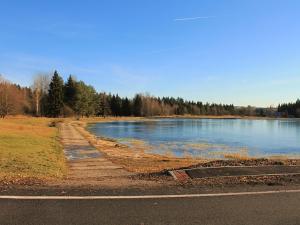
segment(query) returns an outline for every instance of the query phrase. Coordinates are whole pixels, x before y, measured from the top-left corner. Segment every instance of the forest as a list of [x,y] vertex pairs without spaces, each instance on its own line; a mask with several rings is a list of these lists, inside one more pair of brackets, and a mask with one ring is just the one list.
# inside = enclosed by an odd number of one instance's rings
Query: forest
[[48,75],[36,75],[31,86],[32,87],[22,87],[17,84],[13,84],[0,75],[0,117],[3,118],[8,115],[17,115],[22,114],[35,116],[58,117],[66,117],[75,116],[79,117],[102,116],[140,116],[144,117],[159,116],[186,115],[214,115],[218,116],[227,115],[254,116],[267,116],[269,117],[278,115],[298,117],[300,116],[300,103],[299,99],[295,104],[283,104],[278,106],[278,109],[270,108],[256,108],[251,106],[243,107],[239,107],[229,104],[204,103],[200,101],[187,101],[182,98],[166,97],[156,97],[149,94],[136,94],[133,98],[121,97],[117,94],[101,92],[97,92],[93,86],[85,84],[83,81],[77,81],[71,74],[66,81],[55,71],[52,77]]
[[300,118],[300,99],[299,99],[294,103],[290,103],[280,104],[278,107],[278,112],[279,112],[281,117],[295,117]]

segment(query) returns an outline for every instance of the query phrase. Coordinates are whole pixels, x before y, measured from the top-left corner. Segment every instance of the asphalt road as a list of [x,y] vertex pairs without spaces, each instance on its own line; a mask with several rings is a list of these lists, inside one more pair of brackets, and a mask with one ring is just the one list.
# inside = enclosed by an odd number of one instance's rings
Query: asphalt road
[[117,225],[121,224],[128,225],[148,225],[152,224],[175,225],[197,224],[210,225],[267,225],[271,224],[282,225],[300,225],[300,192],[296,193],[285,193],[265,194],[249,195],[227,196],[184,198],[148,199],[113,199],[83,200],[22,200],[0,199],[0,225],[7,225],[78,225]]

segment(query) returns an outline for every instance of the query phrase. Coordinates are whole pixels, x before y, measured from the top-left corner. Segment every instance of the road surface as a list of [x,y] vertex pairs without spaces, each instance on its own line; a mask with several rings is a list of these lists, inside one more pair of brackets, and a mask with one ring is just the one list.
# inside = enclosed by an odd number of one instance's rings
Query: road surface
[[58,199],[0,199],[0,225],[18,225],[20,224],[29,225],[116,225],[122,224],[127,225],[161,225],[189,225],[193,224],[214,225],[270,225],[300,225],[300,192],[293,193],[276,193],[244,195],[216,196],[183,197],[161,198],[157,197],[149,198],[140,197],[136,199]]

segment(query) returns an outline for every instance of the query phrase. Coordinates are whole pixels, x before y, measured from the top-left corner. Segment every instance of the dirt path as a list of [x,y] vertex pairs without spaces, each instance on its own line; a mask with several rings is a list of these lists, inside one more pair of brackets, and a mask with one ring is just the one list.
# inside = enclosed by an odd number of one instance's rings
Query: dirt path
[[70,123],[63,123],[60,127],[60,133],[62,142],[64,147],[64,151],[69,169],[67,176],[68,180],[96,180],[105,178],[110,177],[119,177],[133,175],[120,166],[113,163],[107,159],[82,136]]

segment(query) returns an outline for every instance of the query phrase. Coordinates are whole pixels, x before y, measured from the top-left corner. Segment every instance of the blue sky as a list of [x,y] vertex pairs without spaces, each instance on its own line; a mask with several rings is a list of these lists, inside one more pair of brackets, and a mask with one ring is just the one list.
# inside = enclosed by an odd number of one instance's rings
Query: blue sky
[[25,85],[30,85],[34,75],[40,73],[51,73],[56,68],[65,79],[70,73],[94,86],[99,91],[105,91],[131,97],[136,92],[148,92],[157,96],[179,96],[192,100],[199,100],[211,102],[233,103],[237,105],[276,106],[279,102],[295,101],[300,95],[300,1],[296,0],[206,0],[152,0],[60,1],[56,0],[48,1],[1,1],[0,28],[0,73],[10,80]]

